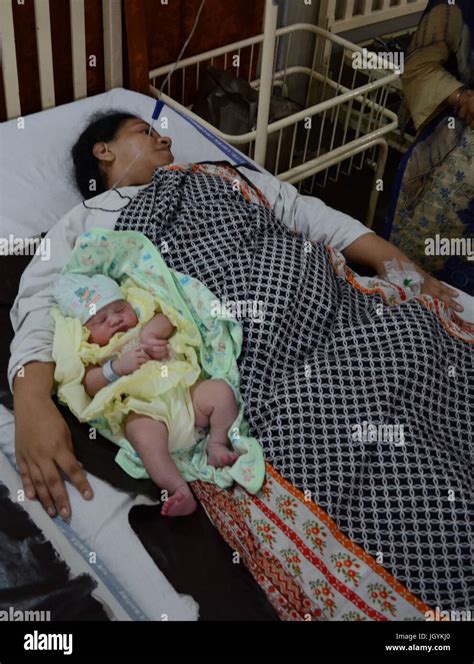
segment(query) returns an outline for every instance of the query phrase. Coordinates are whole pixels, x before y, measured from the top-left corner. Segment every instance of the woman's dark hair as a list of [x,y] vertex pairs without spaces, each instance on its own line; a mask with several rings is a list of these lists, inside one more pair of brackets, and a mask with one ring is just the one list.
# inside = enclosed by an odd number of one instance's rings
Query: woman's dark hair
[[74,167],[74,177],[76,185],[84,199],[91,198],[107,190],[107,186],[102,172],[99,165],[99,160],[92,154],[93,146],[98,142],[108,142],[113,140],[123,123],[129,119],[134,119],[138,117],[125,111],[113,110],[96,112],[89,117],[87,126],[73,146],[71,151]]

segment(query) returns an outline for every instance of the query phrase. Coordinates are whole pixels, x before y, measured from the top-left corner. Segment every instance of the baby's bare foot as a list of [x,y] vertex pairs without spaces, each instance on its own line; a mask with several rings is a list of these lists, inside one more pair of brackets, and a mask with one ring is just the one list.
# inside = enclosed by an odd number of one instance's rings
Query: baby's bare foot
[[209,444],[207,453],[208,455],[208,464],[217,468],[233,465],[238,458],[238,454],[233,452],[227,447],[227,443],[213,443]]
[[165,516],[185,516],[194,512],[197,506],[196,502],[187,484],[186,484],[179,487],[167,500],[162,507],[161,514]]

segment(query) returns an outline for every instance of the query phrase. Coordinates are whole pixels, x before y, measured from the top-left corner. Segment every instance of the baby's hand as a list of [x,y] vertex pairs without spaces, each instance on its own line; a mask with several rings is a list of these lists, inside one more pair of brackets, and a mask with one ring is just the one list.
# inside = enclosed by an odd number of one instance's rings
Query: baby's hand
[[113,361],[112,367],[115,372],[116,373],[121,376],[131,374],[152,358],[147,352],[145,346],[142,344],[136,348],[123,354],[120,358]]
[[152,359],[157,360],[169,359],[169,353],[168,344],[166,339],[154,339],[148,343],[144,343],[143,346],[148,354]]
[[154,345],[157,341],[166,340],[175,332],[175,328],[167,317],[161,313],[156,315],[144,325],[140,332],[140,339],[142,343]]

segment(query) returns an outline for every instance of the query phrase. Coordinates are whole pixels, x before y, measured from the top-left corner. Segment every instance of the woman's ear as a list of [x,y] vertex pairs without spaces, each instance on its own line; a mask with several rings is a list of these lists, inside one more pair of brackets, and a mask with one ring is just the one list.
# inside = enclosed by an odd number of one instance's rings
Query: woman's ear
[[94,157],[100,161],[112,162],[115,158],[115,155],[110,151],[107,143],[103,142],[99,142],[94,144],[92,152],[93,152]]

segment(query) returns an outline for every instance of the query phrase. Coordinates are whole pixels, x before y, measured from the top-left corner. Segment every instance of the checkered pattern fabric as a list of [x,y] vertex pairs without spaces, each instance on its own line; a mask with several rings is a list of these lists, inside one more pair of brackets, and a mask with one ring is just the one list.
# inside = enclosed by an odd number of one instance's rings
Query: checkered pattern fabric
[[234,181],[221,176],[232,169],[210,165],[199,173],[190,168],[156,170],[152,181],[121,214],[115,229],[141,231],[156,244],[169,267],[200,280],[222,300],[262,302],[264,314],[261,321],[243,317],[244,343],[239,361],[242,394],[252,434],[262,443],[266,459],[287,479],[328,512],[343,532],[361,546],[415,594],[431,605],[446,609],[467,609],[473,605],[474,588],[470,542],[470,496],[472,476],[474,369],[472,346],[449,335],[433,313],[415,301],[388,307],[379,295],[365,295],[335,273],[327,249],[289,230],[266,203],[249,202],[238,190],[239,171],[232,170]]

